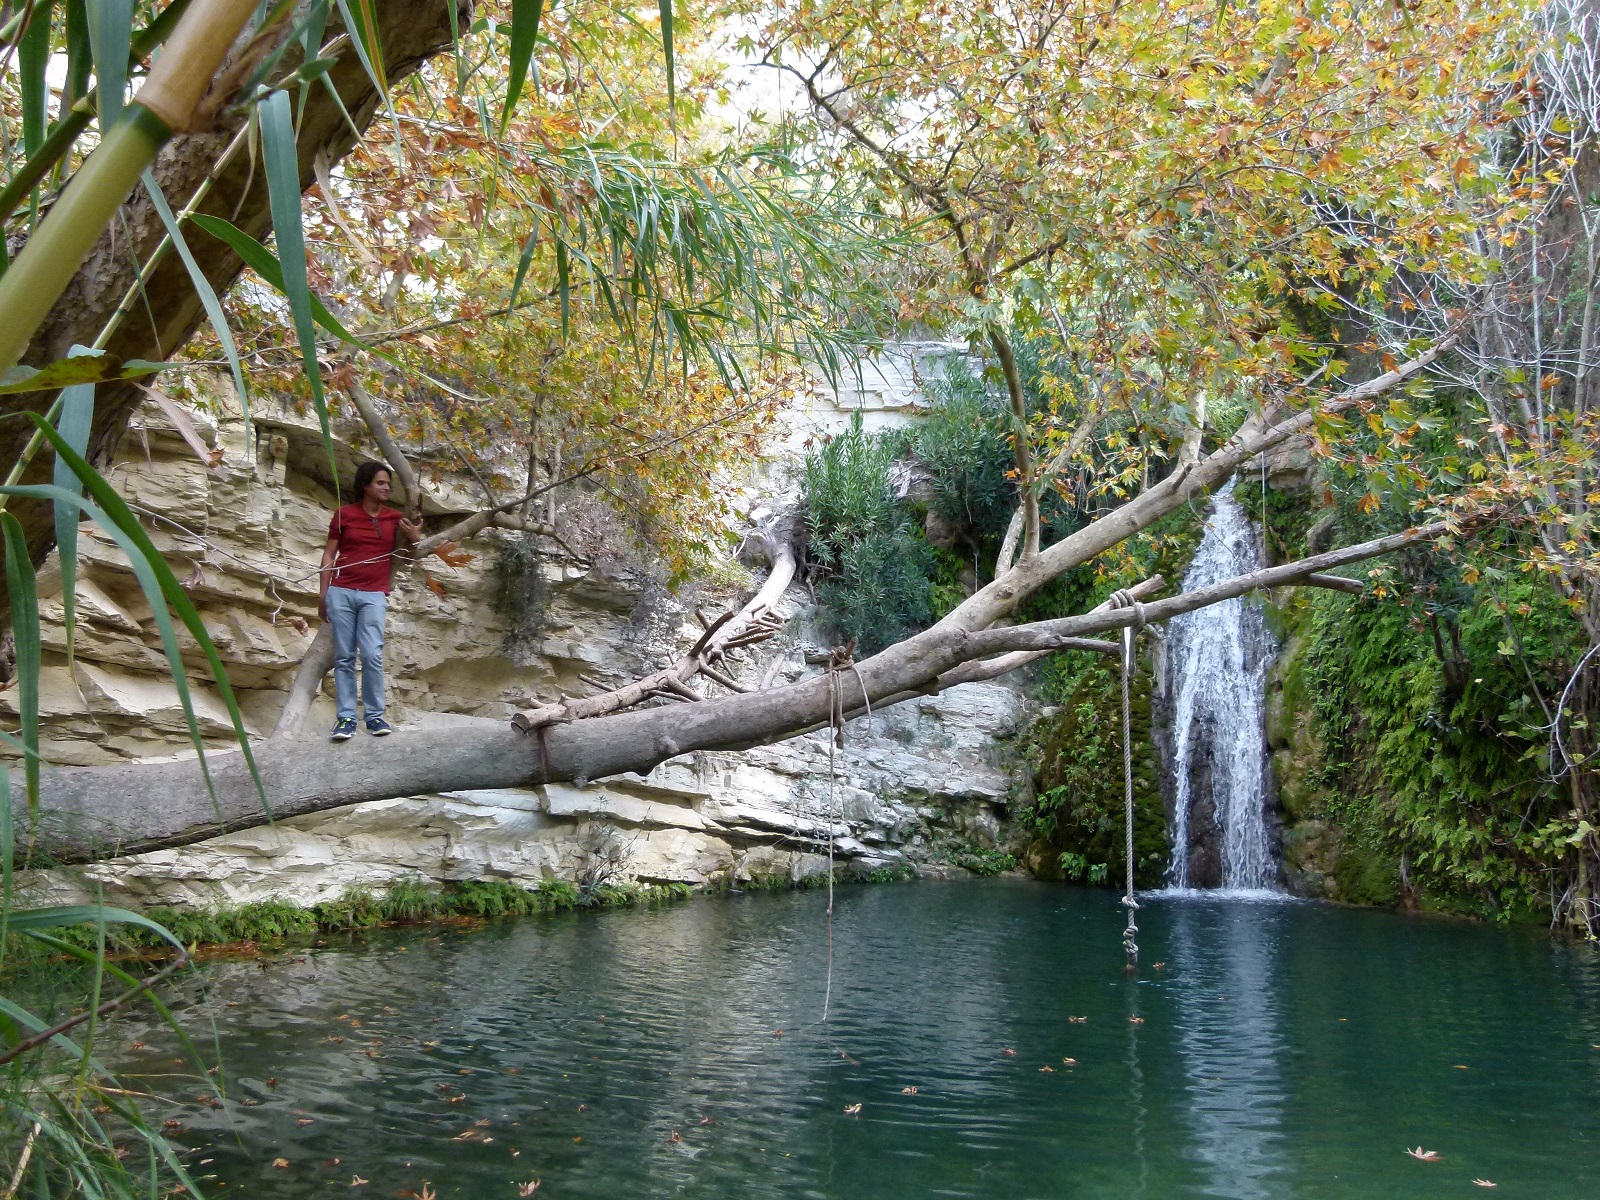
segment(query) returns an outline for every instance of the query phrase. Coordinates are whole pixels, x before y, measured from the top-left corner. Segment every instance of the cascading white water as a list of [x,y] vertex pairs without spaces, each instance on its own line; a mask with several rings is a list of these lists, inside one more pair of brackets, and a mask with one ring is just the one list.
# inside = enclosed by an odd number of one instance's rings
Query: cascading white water
[[[1191,828],[1197,809],[1215,821],[1221,887],[1229,889],[1271,889],[1278,879],[1264,816],[1266,755],[1264,724],[1265,673],[1276,648],[1258,607],[1238,597],[1173,619],[1169,628],[1175,786],[1173,861],[1169,870],[1169,882],[1176,888],[1192,888],[1191,847],[1198,830]],[[1262,558],[1256,529],[1234,496],[1232,479],[1216,493],[1199,548],[1182,582],[1185,592],[1260,568]]]

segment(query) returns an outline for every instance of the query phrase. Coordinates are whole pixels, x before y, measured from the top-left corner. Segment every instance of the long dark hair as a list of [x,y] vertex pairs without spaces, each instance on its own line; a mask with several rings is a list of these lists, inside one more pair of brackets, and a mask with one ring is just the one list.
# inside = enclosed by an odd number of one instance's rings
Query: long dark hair
[[390,474],[392,483],[392,472],[386,463],[374,461],[367,461],[360,464],[357,470],[354,482],[354,503],[360,503],[364,501],[367,488],[380,472]]

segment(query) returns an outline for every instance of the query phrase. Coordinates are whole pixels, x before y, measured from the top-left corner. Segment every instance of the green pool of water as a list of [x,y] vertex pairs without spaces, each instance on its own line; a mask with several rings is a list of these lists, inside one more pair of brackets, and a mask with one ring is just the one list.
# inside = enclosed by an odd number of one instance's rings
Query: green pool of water
[[[1121,973],[1120,911],[1105,893],[1003,881],[848,888],[836,894],[830,1019],[819,1024],[827,975],[826,895],[817,892],[704,899],[671,907],[390,932],[276,961],[206,966],[204,1011],[217,1024],[229,1100],[218,1110],[194,1103],[155,1033],[123,1065],[153,1089],[179,1095],[189,1162],[220,1196],[374,1196],[510,1197],[536,1179],[538,1200],[572,1197],[1238,1197],[1431,1197],[1480,1195],[1479,1178],[1507,1197],[1600,1197],[1600,962],[1593,951],[1525,931],[1292,902],[1152,899],[1139,914],[1146,970],[1135,980]],[[1404,1152],[1420,1145],[1442,1161],[1418,1162]]]

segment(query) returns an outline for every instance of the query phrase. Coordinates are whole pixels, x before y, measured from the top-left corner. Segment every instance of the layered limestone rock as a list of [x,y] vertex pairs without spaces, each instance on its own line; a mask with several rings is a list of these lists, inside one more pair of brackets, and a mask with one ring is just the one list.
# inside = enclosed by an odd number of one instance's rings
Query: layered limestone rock
[[[826,730],[749,752],[686,754],[642,776],[519,790],[420,796],[347,808],[52,876],[58,895],[100,885],[111,901],[138,904],[228,904],[277,897],[308,905],[356,887],[381,889],[397,879],[710,883],[779,875],[795,879],[826,868],[828,852],[862,869],[945,858],[956,848],[995,846],[1002,837],[1010,743],[1025,723],[1024,702],[1009,686],[981,683],[853,721],[831,771]],[[325,450],[313,419],[282,408],[254,412],[253,445],[238,410],[221,400],[185,428],[151,405],[139,413],[108,476],[133,506],[193,600],[223,660],[252,736],[268,735],[317,621],[317,566],[335,499]],[[754,579],[732,563],[721,580],[674,599],[645,575],[620,566],[543,560],[543,608],[534,645],[507,650],[508,622],[492,603],[498,541],[522,535],[491,532],[472,540],[469,561],[453,566],[433,557],[423,570],[398,570],[385,648],[390,718],[401,730],[444,722],[503,720],[530,701],[590,693],[667,664],[699,635],[691,610],[739,604]],[[85,523],[77,563],[77,622],[69,662],[59,563],[53,558],[39,574],[46,658],[41,693],[45,756],[52,763],[84,765],[188,753],[188,730],[149,604],[121,551]],[[785,596],[787,631],[734,664],[748,686],[815,673],[829,646],[804,587]],[[181,635],[198,729],[208,745],[222,750],[233,740],[230,719],[193,641]],[[447,480],[428,480],[430,519],[473,510],[473,501]],[[780,503],[787,472],[770,463],[746,505],[754,514]],[[848,414],[814,399],[789,432],[843,427]],[[302,736],[322,738],[333,719],[330,677]],[[364,453],[347,427],[336,451],[345,480]],[[901,416],[916,405],[877,398],[873,410]],[[222,454],[216,468],[197,456],[193,441]],[[0,694],[0,708],[15,713],[15,686]]]

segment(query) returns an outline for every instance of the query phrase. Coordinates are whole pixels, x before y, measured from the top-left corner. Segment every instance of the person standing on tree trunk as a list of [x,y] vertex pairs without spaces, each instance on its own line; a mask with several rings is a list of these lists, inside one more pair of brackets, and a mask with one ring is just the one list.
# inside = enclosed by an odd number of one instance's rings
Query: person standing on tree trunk
[[350,739],[357,730],[356,660],[359,654],[361,669],[361,698],[367,733],[381,737],[393,732],[383,715],[385,706],[382,658],[388,594],[392,586],[392,559],[399,550],[422,539],[421,526],[397,510],[384,506],[393,486],[388,466],[371,461],[360,464],[353,485],[357,502],[340,507],[331,520],[320,569],[321,595],[319,615],[332,626],[335,646],[336,722],[330,736],[335,743]]

